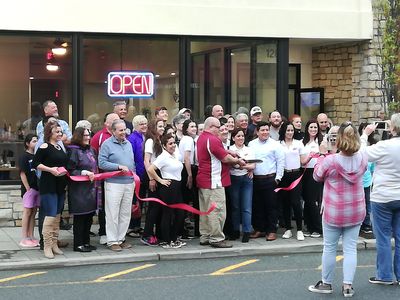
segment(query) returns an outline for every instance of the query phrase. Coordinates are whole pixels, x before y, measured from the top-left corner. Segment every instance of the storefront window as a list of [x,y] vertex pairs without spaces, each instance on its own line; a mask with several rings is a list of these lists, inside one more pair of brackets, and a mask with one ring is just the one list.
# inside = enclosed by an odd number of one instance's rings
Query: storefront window
[[[71,124],[72,108],[71,104],[72,78],[72,58],[70,38],[66,36],[44,36],[0,36],[0,123],[0,183],[7,183],[7,180],[19,180],[18,163],[19,158],[24,151],[23,140],[27,133],[35,133],[37,123],[41,121],[43,114],[42,104],[48,100],[53,100],[57,105],[60,118]],[[63,44],[58,52],[53,49]]]
[[244,48],[232,50],[230,55],[231,57],[231,109],[234,113],[240,107],[250,108],[251,104],[250,99],[250,87],[251,89],[250,80],[250,48]]
[[[125,100],[127,103],[128,113],[127,120],[131,121],[136,114],[143,114],[150,118],[154,118],[154,111],[157,106],[164,106],[168,109],[170,120],[177,114],[179,106],[179,48],[177,39],[132,39],[126,38],[122,39],[112,38],[103,39],[91,38],[84,38],[84,59],[83,64],[84,68],[83,105],[84,117],[92,123],[94,132],[102,128],[104,115],[113,110],[113,103],[117,100]],[[112,71],[148,71],[153,73],[155,77],[155,89],[153,97],[149,98],[110,98],[107,94],[107,74]]]
[[261,107],[264,112],[270,112],[276,109],[276,97],[277,55],[277,50],[276,43],[271,43],[268,44],[257,45],[256,77],[256,103]]
[[239,107],[247,107],[250,111],[251,105],[258,105],[262,107],[263,111],[269,112],[276,109],[277,67],[277,46],[276,42],[271,42],[265,43],[259,40],[244,40],[220,41],[216,40],[195,41],[191,41],[190,48],[192,62],[191,67],[192,72],[191,85],[192,98],[195,110],[195,117],[199,119],[203,119],[204,107],[208,105],[221,104],[225,108],[225,112],[233,114],[237,111]]

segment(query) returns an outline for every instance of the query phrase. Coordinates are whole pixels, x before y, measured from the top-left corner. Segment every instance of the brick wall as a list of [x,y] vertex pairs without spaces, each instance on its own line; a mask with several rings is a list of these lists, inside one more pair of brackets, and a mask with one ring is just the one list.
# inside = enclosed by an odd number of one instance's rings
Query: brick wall
[[378,29],[379,21],[374,18],[374,35],[372,40],[368,41],[353,43],[344,43],[313,48],[312,58],[313,60],[313,69],[312,73],[313,87],[322,87],[325,91],[325,111],[335,124],[339,124],[344,121],[350,120],[356,123],[368,121],[369,122],[376,120],[380,112],[383,111],[382,100],[381,83],[379,75],[380,69],[378,51]]
[[21,226],[22,213],[23,209],[21,196],[21,192],[19,186],[0,186],[0,226]]
[[[20,186],[14,185],[4,185],[0,187],[0,227],[10,227],[21,226],[23,209]],[[69,219],[70,217],[68,210],[68,204],[66,200],[62,217]],[[96,223],[98,219],[94,218],[94,223]],[[73,223],[72,218],[68,222]]]

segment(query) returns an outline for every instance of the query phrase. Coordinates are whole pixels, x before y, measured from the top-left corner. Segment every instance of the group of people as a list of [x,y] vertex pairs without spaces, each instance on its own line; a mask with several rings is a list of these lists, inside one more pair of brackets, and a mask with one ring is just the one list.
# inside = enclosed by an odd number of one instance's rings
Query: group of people
[[[358,131],[350,121],[334,127],[323,112],[307,122],[303,130],[301,116],[293,115],[286,119],[277,110],[265,117],[259,105],[250,109],[240,108],[234,115],[226,115],[221,104],[206,107],[204,122],[199,124],[193,120],[190,109],[182,108],[168,125],[168,110],[164,107],[158,107],[149,121],[144,115],[136,115],[132,121],[125,120],[127,112],[125,101],[114,102],[114,111],[105,116],[104,128],[93,135],[90,130],[90,123],[84,120],[79,122],[72,135],[54,111],[54,102],[50,101],[44,105],[45,117],[37,126],[37,135],[27,135],[25,141],[26,153],[21,165],[22,192],[24,196],[23,245],[38,245],[33,235],[35,209],[39,206],[39,230],[43,238],[44,255],[49,258],[62,253],[58,239],[59,221],[68,187],[68,210],[74,217],[74,251],[87,252],[97,248],[90,244],[90,230],[93,215],[98,212],[100,242],[115,251],[131,248],[125,236],[140,236],[143,244],[175,249],[185,245],[184,239],[191,237],[186,225],[189,218],[194,220],[194,236],[200,237],[200,244],[220,248],[233,247],[229,240],[240,239],[244,244],[252,238],[265,238],[267,242],[276,240],[278,226],[285,227],[282,239],[293,238],[292,217],[295,222],[295,238],[301,242],[307,236],[324,239],[322,280],[308,289],[313,292],[330,293],[337,245],[340,235],[343,239],[344,261],[343,295],[350,297],[354,292],[352,285],[356,263],[356,242],[360,229],[368,232],[373,228],[377,241],[377,275],[369,280],[373,283],[393,283],[393,265],[396,278],[400,281],[400,206],[396,172],[389,172],[398,168],[396,153],[397,137],[400,132],[400,114],[393,115],[391,125],[392,139],[375,143],[367,137],[375,131],[374,125],[361,124]],[[154,197],[162,200],[166,205],[149,201],[143,228],[141,230],[141,218],[131,213],[141,204],[138,198]],[[192,216],[183,210],[171,208],[170,204],[187,203],[204,212],[210,210],[209,214]],[[119,171],[116,176],[106,178],[104,182],[94,180],[95,173]],[[396,240],[395,261],[391,263],[390,237],[393,233]],[[73,181],[66,178],[67,171],[71,175],[87,176],[87,181]],[[140,184],[139,195],[134,194],[135,184]],[[373,168],[374,176],[373,189],[370,195]],[[141,179],[135,183],[133,173]],[[369,216],[371,208],[373,219]],[[53,112],[48,112],[53,105]]]

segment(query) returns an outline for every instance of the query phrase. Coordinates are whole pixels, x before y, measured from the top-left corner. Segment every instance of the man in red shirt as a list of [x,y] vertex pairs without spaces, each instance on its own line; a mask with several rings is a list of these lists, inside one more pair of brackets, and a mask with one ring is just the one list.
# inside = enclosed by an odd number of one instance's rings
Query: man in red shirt
[[[103,142],[112,136],[112,129],[111,129],[113,121],[119,119],[118,114],[114,113],[110,113],[106,115],[103,129],[97,132],[93,137],[90,142],[91,147],[94,149],[97,155],[99,154],[100,148]],[[105,193],[104,188],[104,182],[101,183],[102,193],[102,208],[98,212],[99,231],[100,241],[102,245],[107,243],[106,231],[105,226],[105,213],[104,206],[105,208],[104,197]]]
[[95,134],[91,140],[90,144],[93,149],[95,150],[97,155],[98,155],[101,144],[107,139],[112,136],[112,134],[111,127],[114,120],[119,119],[119,116],[115,113],[110,113],[106,115],[103,129],[99,131]]
[[218,137],[220,123],[218,119],[214,117],[210,117],[205,120],[204,129],[197,142],[198,161],[199,165],[197,179],[197,185],[199,189],[199,202],[200,210],[204,211],[208,210],[212,202],[216,202],[216,208],[208,215],[200,216],[200,245],[210,245],[216,248],[229,248],[233,246],[226,242],[223,230],[226,217],[226,210],[225,187],[231,185],[229,169],[231,165],[245,165],[245,160],[233,156],[234,154],[224,149],[221,141]]

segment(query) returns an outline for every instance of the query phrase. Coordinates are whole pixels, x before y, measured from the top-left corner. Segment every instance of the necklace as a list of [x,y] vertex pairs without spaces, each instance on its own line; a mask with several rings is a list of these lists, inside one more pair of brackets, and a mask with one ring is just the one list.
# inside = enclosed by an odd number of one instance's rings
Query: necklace
[[58,150],[61,150],[61,146],[57,144],[53,145],[54,147],[55,148]]

